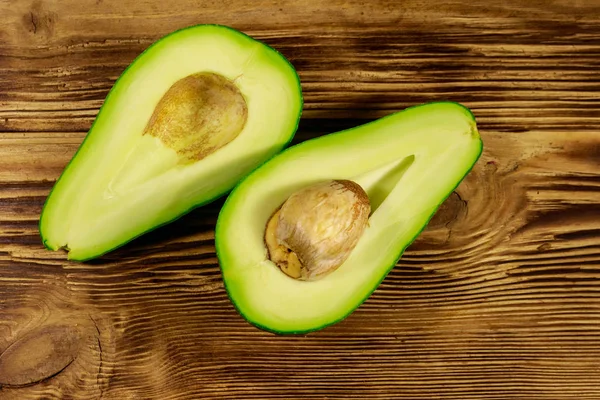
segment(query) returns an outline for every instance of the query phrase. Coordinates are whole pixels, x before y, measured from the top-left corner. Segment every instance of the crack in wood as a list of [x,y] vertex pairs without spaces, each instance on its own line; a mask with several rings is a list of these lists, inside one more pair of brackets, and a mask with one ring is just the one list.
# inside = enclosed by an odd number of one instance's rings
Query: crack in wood
[[101,339],[101,332],[99,326],[95,320],[92,316],[88,314],[88,315],[94,326],[96,330],[97,336],[97,341],[99,352],[99,362],[97,375],[96,379],[96,383],[100,391],[100,395],[98,400],[102,399],[104,394],[104,390],[102,386],[101,377],[102,370],[103,364],[103,351],[101,342],[100,337]]
[[37,26],[36,17],[33,12],[30,12],[30,21],[33,28],[33,33],[36,34],[37,32]]

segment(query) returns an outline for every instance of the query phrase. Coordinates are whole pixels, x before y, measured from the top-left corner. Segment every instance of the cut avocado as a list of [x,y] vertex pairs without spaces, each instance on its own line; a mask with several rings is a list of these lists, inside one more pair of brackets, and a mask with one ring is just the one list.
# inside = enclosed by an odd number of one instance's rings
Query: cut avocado
[[[482,144],[473,115],[467,108],[452,102],[440,102],[416,106],[355,128],[307,141],[287,149],[264,164],[248,176],[232,191],[220,213],[216,229],[216,247],[225,287],[237,310],[251,323],[263,329],[278,333],[303,333],[323,328],[345,318],[367,298],[396,264],[405,249],[425,227],[438,208],[472,168],[482,151]],[[291,194],[309,186],[331,180],[350,180],[361,186],[369,197],[371,211],[366,228],[348,258],[334,271],[316,281],[301,281],[288,276],[269,259],[264,237],[266,224]]]
[[224,194],[253,169],[287,145],[296,131],[302,107],[302,98],[299,78],[291,64],[280,54],[266,45],[230,28],[216,25],[199,25],[175,32],[157,41],[139,56],[120,77],[108,95],[83,143],[55,185],[45,204],[40,220],[40,231],[45,247],[54,250],[67,248],[69,259],[82,261],[99,256]]

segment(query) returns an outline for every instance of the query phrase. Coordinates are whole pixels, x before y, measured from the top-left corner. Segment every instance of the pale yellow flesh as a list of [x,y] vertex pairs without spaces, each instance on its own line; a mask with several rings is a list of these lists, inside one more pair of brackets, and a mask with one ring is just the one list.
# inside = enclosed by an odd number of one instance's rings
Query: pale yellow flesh
[[[440,203],[466,174],[480,154],[481,142],[471,115],[467,110],[453,103],[437,103],[407,110],[363,127],[302,144],[283,153],[256,171],[234,191],[220,216],[217,231],[217,247],[228,292],[241,313],[255,324],[280,332],[295,332],[315,329],[341,319],[365,299],[385,275],[405,247],[422,228]],[[369,225],[349,257],[339,269],[317,281],[303,282],[288,277],[267,258],[263,238],[265,224],[273,211],[295,190],[326,179],[351,179],[361,185],[369,196],[376,199],[375,210],[369,219]]]
[[[222,27],[200,26],[176,33],[160,41],[140,57],[145,61],[133,64],[117,84],[107,99],[85,143],[55,188],[57,195],[51,196],[46,207],[51,210],[42,216],[42,234],[49,248],[68,246],[71,250],[69,258],[80,259],[112,249],[125,241],[172,219],[200,203],[210,200],[232,186],[254,167],[284,146],[295,128],[301,105],[298,85],[294,71],[281,56],[257,42],[241,34]],[[160,98],[176,81],[197,72],[214,72],[232,81],[243,95],[248,109],[248,118],[239,136],[215,152],[194,163],[180,163],[175,151],[166,147],[156,138],[142,134]],[[102,135],[97,131],[111,131]]]

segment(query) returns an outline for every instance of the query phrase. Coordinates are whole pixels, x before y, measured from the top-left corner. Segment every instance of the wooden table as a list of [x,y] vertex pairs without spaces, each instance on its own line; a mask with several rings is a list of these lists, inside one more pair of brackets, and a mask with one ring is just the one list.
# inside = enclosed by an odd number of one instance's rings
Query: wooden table
[[[502,2],[454,0],[363,1],[119,0],[0,0],[0,319],[0,353],[10,351],[12,364],[0,366],[0,399],[341,399],[600,399],[600,2],[596,0],[506,0]],[[111,85],[128,64],[153,41],[178,28],[200,23],[218,23],[233,26],[275,47],[291,60],[301,76],[306,108],[295,142],[374,119],[414,104],[444,99],[462,102],[474,110],[485,145],[483,157],[371,298],[346,320],[322,331],[302,336],[276,336],[251,327],[236,313],[224,290],[215,253],[213,229],[221,200],[87,265],[66,261],[65,253],[44,250],[38,234],[38,217],[49,190],[83,139]]]

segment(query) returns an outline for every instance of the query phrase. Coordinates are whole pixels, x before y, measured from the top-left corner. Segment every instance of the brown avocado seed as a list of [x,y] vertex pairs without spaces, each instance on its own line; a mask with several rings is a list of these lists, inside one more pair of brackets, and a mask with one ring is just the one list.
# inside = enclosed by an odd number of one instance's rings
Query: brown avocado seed
[[270,260],[280,267],[283,272],[294,278],[302,280],[315,280],[337,269],[349,256],[366,228],[371,208],[368,197],[360,185],[350,180],[333,180],[316,184],[296,192],[290,196],[268,221],[265,232],[265,238]]
[[202,72],[187,76],[174,83],[163,96],[157,105],[143,133],[159,138],[168,147],[176,151],[183,162],[191,162],[199,160],[216,151],[236,138],[244,128],[248,114],[247,104],[242,94],[234,83],[221,75],[209,72]]

